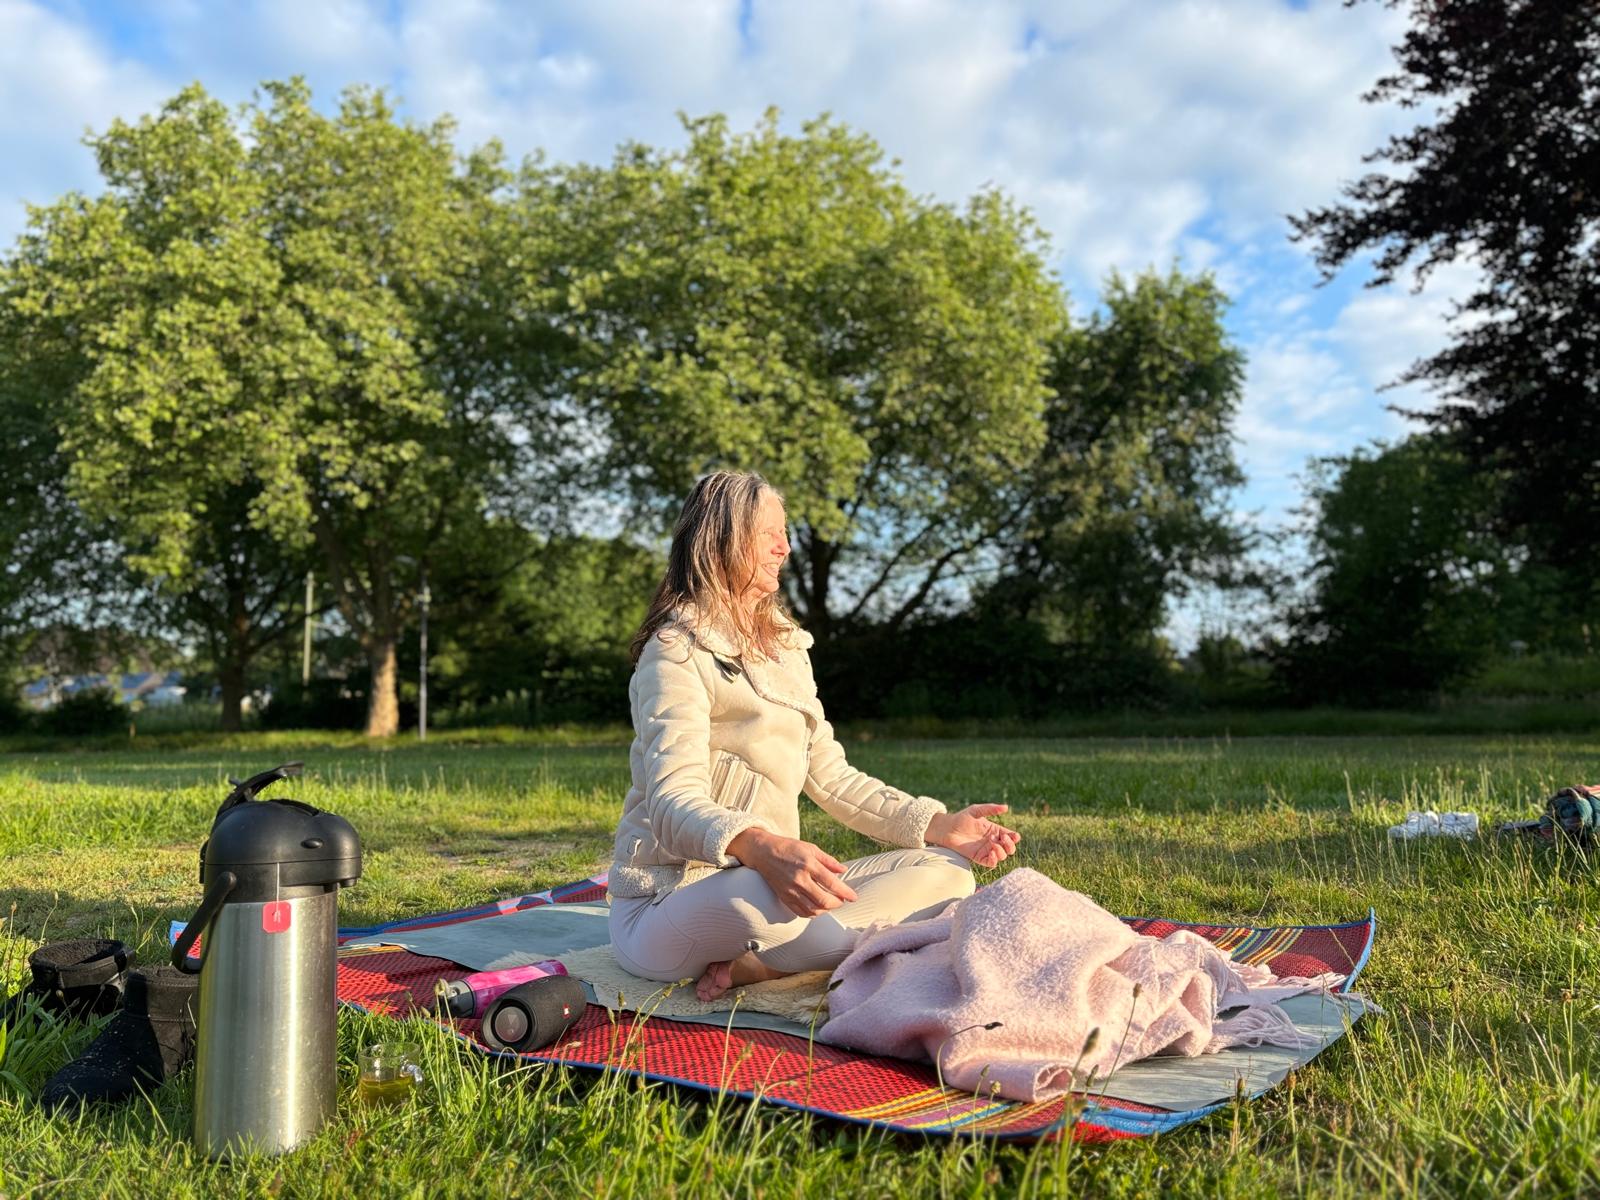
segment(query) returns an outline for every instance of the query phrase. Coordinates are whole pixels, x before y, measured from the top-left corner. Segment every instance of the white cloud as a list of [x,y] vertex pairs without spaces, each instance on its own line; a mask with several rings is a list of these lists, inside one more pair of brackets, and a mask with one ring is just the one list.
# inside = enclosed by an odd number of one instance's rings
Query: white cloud
[[134,116],[157,105],[169,92],[147,67],[114,54],[92,31],[29,0],[0,0],[0,163],[0,244],[9,245],[25,224],[25,203],[47,204],[69,190],[92,190],[97,179],[92,154],[80,143],[87,129],[102,130],[117,116]]
[[[1393,116],[1359,102],[1359,94],[1385,66],[1396,26],[1394,14],[1348,11],[1332,4],[1296,12],[1273,0],[1238,3],[1124,4],[1095,24],[1058,28],[1046,11],[1015,10],[1022,28],[1033,22],[1047,51],[1031,53],[999,100],[1003,114],[969,113],[969,121],[990,123],[993,131],[967,177],[996,177],[1034,206],[1047,225],[1059,233],[1068,274],[1094,283],[1113,252],[1124,269],[1167,263],[1202,217],[1217,227],[1211,235],[1235,244],[1266,234],[1276,242],[1288,232],[1282,214],[1331,199],[1338,183],[1395,122]],[[1094,202],[1063,207],[1056,199],[1086,195]]]
[[194,0],[171,0],[150,7],[151,24],[167,59],[180,66],[181,82],[198,78],[210,91],[231,101],[242,101],[262,81],[304,74],[315,90],[333,95],[351,83],[385,83],[401,63],[399,41],[385,19],[381,0],[263,0],[219,6]]
[[1264,509],[1262,524],[1281,525],[1301,499],[1298,479],[1309,457],[1335,454],[1386,432],[1380,406],[1374,401],[1372,388],[1347,364],[1324,331],[1310,329],[1269,336],[1246,347],[1248,358],[1243,402],[1235,425],[1240,461],[1251,483],[1245,497],[1248,505]]
[[594,59],[579,53],[544,55],[538,59],[538,68],[556,86],[564,90],[581,89],[595,81],[599,73],[599,67]]
[[620,88],[641,96],[661,95],[694,109],[718,107],[727,81],[736,68],[740,49],[738,0],[681,0],[667,5],[648,0],[585,0],[581,3],[546,8],[553,34],[562,41],[571,40],[587,46],[603,46],[611,78]]
[[1260,396],[1267,410],[1281,415],[1291,428],[1307,427],[1332,415],[1347,414],[1361,405],[1371,392],[1352,376],[1340,359],[1326,348],[1325,340],[1313,334],[1274,340],[1252,348],[1247,376],[1250,393]]
[[[1452,324],[1449,319],[1452,305],[1465,299],[1476,289],[1481,277],[1478,268],[1469,261],[1440,266],[1433,274],[1424,293],[1416,294],[1399,285],[1364,290],[1341,310],[1328,335],[1375,390],[1396,382],[1412,365],[1447,348],[1454,329],[1468,327],[1465,323]],[[1437,400],[1425,385],[1411,384],[1385,392],[1386,403],[1418,411],[1432,409]]]

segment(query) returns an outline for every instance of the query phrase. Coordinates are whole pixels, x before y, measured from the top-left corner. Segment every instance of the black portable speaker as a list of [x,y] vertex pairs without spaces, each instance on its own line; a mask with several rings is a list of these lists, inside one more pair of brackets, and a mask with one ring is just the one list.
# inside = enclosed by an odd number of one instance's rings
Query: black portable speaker
[[554,1043],[582,1018],[586,1005],[586,996],[581,982],[568,976],[554,975],[533,980],[508,990],[493,1002],[482,1019],[480,1031],[485,1042],[494,1049],[519,1053],[537,1050]]

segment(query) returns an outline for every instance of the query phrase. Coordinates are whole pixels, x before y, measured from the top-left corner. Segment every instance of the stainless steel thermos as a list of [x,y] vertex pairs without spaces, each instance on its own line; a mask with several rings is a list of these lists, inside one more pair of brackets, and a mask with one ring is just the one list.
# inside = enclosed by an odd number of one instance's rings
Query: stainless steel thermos
[[[204,899],[173,948],[173,961],[181,970],[200,973],[194,1131],[196,1147],[213,1160],[240,1151],[281,1154],[315,1135],[335,1112],[337,1093],[336,1032],[337,893],[361,875],[359,836],[345,819],[295,800],[254,798],[266,785],[299,773],[301,764],[293,762],[239,782],[219,810],[199,856]],[[189,954],[198,937],[202,951],[198,961]]]

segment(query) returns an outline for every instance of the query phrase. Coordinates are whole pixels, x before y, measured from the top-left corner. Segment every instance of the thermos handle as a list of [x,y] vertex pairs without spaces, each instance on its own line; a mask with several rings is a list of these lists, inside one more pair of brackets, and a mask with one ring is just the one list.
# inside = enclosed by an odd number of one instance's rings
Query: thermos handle
[[172,955],[173,965],[185,973],[199,974],[203,966],[204,949],[199,961],[191,965],[189,951],[239,881],[232,871],[224,871],[214,878],[203,897],[200,906],[174,944]]
[[298,761],[283,764],[267,771],[262,772],[243,781],[229,777],[229,783],[234,785],[234,789],[219,808],[217,816],[238,804],[253,800],[258,792],[270,784],[279,780],[299,776],[303,768],[303,763]]

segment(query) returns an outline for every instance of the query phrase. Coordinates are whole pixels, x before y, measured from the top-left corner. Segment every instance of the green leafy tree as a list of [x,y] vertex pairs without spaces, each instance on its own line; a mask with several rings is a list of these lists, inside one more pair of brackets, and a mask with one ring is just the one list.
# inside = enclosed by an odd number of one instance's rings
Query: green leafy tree
[[[141,550],[122,540],[134,535],[114,507],[92,522],[69,490],[70,462],[50,412],[49,400],[72,389],[50,374],[86,365],[86,359],[59,334],[35,325],[11,345],[27,344],[0,373],[0,436],[12,450],[0,492],[0,545],[7,568],[0,578],[0,643],[13,661],[27,660],[55,675],[83,671],[107,654],[125,654],[140,640],[199,644],[216,671],[221,691],[223,729],[239,730],[248,673],[254,660],[288,631],[290,606],[307,566],[309,554],[290,552],[247,520],[248,488],[226,485],[196,508],[199,517],[192,529],[194,569],[180,580],[135,570],[128,564]],[[0,315],[13,312],[0,296]]]
[[316,112],[303,82],[265,84],[265,97],[233,113],[193,85],[156,115],[90,138],[107,190],[98,197],[70,196],[34,214],[14,260],[25,318],[67,328],[88,369],[54,401],[71,469],[71,492],[95,518],[117,517],[140,569],[180,589],[213,562],[220,547],[206,536],[211,506],[235,484],[249,487],[244,521],[292,554],[314,545],[346,622],[363,642],[372,674],[367,731],[380,736],[397,728],[396,641],[414,608],[414,584],[430,553],[500,493],[509,507],[530,494],[525,468],[540,448],[542,332],[523,320],[510,291],[520,266],[505,250],[510,229],[496,194],[510,182],[495,146],[459,157],[446,120],[424,128],[398,122],[382,94],[353,88],[332,117]]
[[1501,599],[1514,575],[1518,555],[1486,529],[1485,517],[1496,499],[1456,449],[1439,437],[1418,435],[1392,446],[1381,445],[1314,462],[1309,482],[1307,512],[1312,564],[1310,594],[1290,615],[1290,634],[1280,653],[1279,673],[1293,693],[1306,700],[1380,703],[1433,694],[1471,674],[1500,643]]
[[1050,341],[1066,321],[1062,296],[1043,265],[1041,236],[1029,218],[997,192],[984,192],[959,209],[911,195],[871,139],[823,119],[785,136],[771,110],[751,133],[734,135],[720,116],[686,122],[688,145],[673,152],[625,145],[610,165],[545,172],[528,182],[528,227],[567,253],[543,287],[581,347],[571,393],[606,436],[602,468],[651,534],[660,532],[696,477],[719,464],[760,470],[785,493],[797,540],[790,600],[817,634],[875,614],[896,626],[922,605],[942,578],[1001,536],[1021,515],[1012,485],[1040,450]]
[[982,604],[997,613],[1034,621],[1076,665],[1074,676],[1106,698],[1129,698],[1159,686],[1158,673],[1171,655],[1158,636],[1169,602],[1199,581],[1236,582],[1247,540],[1232,520],[1227,499],[1244,480],[1233,454],[1232,422],[1242,395],[1243,355],[1229,340],[1222,321],[1226,299],[1209,276],[1188,279],[1175,270],[1168,274],[1142,273],[1131,284],[1113,271],[1103,291],[1103,311],[1062,335],[1055,345],[1045,447],[1031,473],[1026,523],[1012,545],[1013,563],[983,597]]
[[531,723],[571,719],[627,719],[627,684],[632,667],[627,648],[666,565],[660,555],[622,539],[536,535],[508,522],[486,523],[472,552],[441,561],[435,583],[437,650],[429,670],[444,696],[465,704],[488,702],[508,693],[526,693]]
[[243,704],[256,662],[301,628],[305,574],[315,560],[313,547],[289,548],[249,521],[250,489],[237,486],[207,500],[204,519],[192,531],[194,568],[178,581],[165,580],[152,601],[163,625],[182,641],[199,647],[205,661],[215,670],[220,692],[222,730],[235,731],[242,727]]
[[73,355],[41,354],[28,323],[21,320],[12,300],[17,281],[0,268],[0,443],[6,451],[5,469],[0,472],[0,666],[6,676],[20,675],[26,669],[59,674],[83,671],[107,654],[125,652],[128,640],[149,629],[151,590],[126,567],[114,526],[90,518],[67,490],[69,464],[53,417],[51,399],[76,383],[79,360]]
[[1536,0],[1412,0],[1410,27],[1394,51],[1398,69],[1378,81],[1364,99],[1430,112],[1433,117],[1366,156],[1381,166],[1343,187],[1343,201],[1292,220],[1296,238],[1314,242],[1316,259],[1328,277],[1362,254],[1374,253],[1371,286],[1387,285],[1413,265],[1418,288],[1441,263],[1467,262],[1481,271],[1481,282],[1460,309],[1451,346],[1411,368],[1402,380],[1424,380],[1438,387],[1446,402],[1428,418],[1453,436],[1485,479],[1495,479],[1503,529],[1550,565],[1571,569],[1569,587],[1585,589],[1591,609],[1599,596],[1594,568],[1600,519],[1600,321],[1600,40],[1600,5]]
[[[194,569],[179,580],[130,567],[148,547],[148,531],[128,527],[119,508],[109,507],[92,521],[69,489],[71,465],[53,416],[51,400],[73,391],[89,363],[63,329],[16,320],[16,309],[0,294],[0,322],[11,326],[9,364],[0,370],[0,436],[11,451],[0,488],[0,555],[8,566],[0,580],[0,644],[13,660],[37,660],[52,673],[75,673],[108,653],[124,653],[140,639],[201,644],[216,669],[221,688],[223,729],[238,730],[251,662],[288,630],[287,614],[309,555],[290,552],[247,520],[248,487],[225,484],[198,505],[191,533]],[[145,537],[143,548],[126,539]]]

